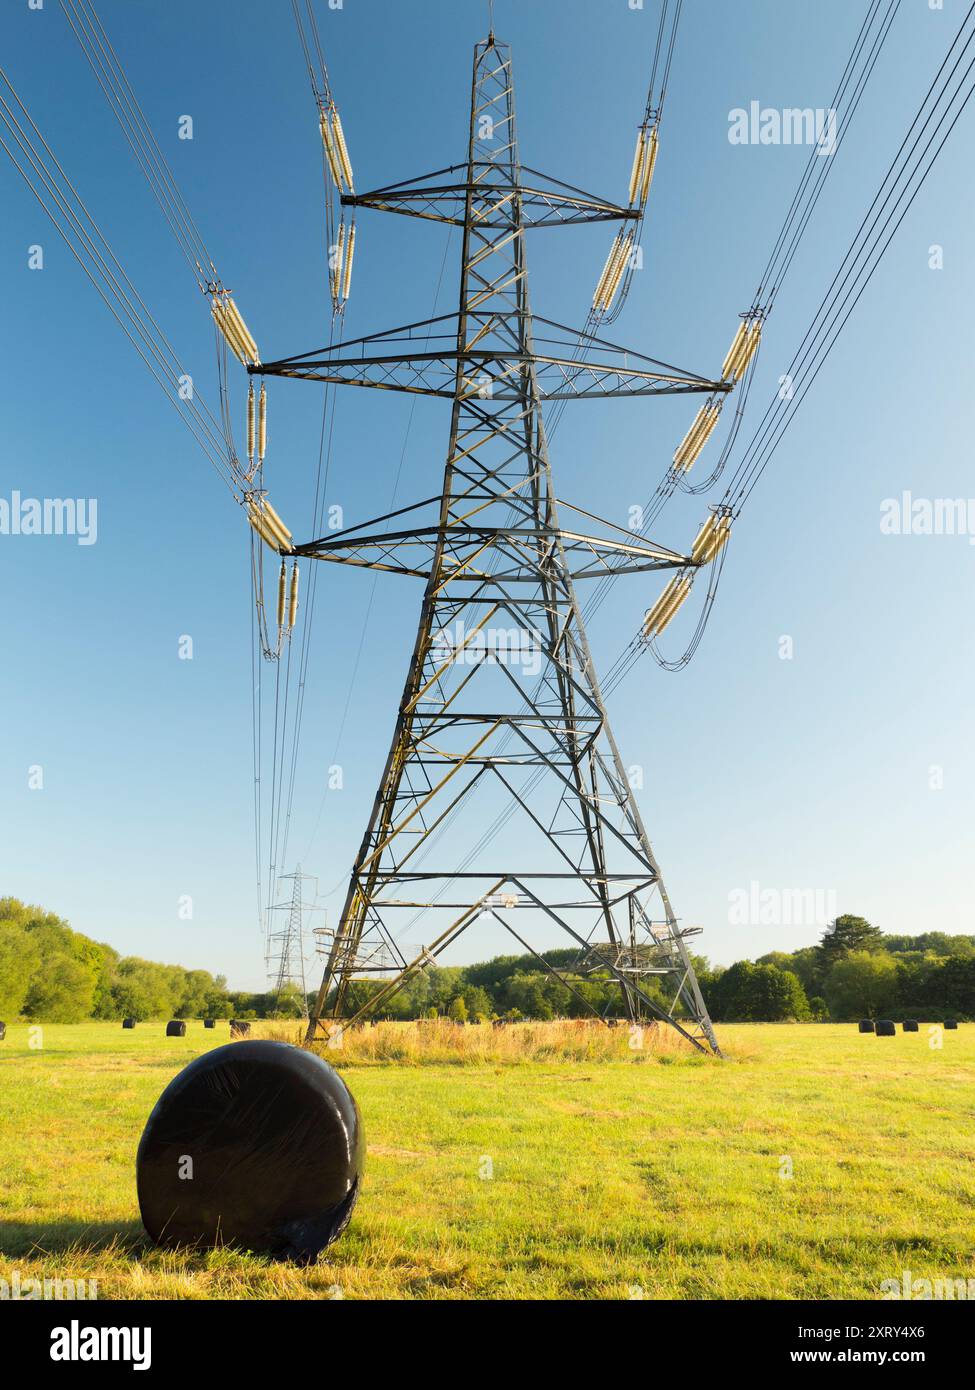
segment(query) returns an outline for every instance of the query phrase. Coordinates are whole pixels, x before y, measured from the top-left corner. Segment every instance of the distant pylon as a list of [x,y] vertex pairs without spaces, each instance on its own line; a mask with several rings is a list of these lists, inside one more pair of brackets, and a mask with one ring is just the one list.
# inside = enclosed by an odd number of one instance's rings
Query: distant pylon
[[303,915],[317,910],[313,904],[302,904],[302,881],[313,877],[301,873],[301,866],[297,865],[294,874],[278,876],[281,882],[292,881],[291,901],[271,905],[270,912],[287,912],[286,925],[280,930],[269,930],[267,938],[266,962],[268,974],[268,994],[278,999],[286,988],[292,987],[300,992],[302,1016],[307,1018],[308,1014],[304,959],[304,940]]

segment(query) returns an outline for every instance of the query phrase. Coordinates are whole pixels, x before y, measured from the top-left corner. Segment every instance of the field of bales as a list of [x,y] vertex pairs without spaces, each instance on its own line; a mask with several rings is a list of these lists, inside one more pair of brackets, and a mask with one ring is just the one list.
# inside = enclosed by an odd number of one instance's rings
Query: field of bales
[[[879,1298],[884,1279],[972,1277],[975,1196],[975,1024],[883,1038],[858,1034],[855,1025],[738,1024],[719,1029],[725,1062],[691,1054],[674,1035],[572,1023],[458,1028],[446,1023],[389,1024],[349,1035],[323,1054],[342,1071],[362,1111],[368,1147],[365,1184],[349,1230],[312,1268],[300,1268],[224,1249],[208,1253],[156,1251],[143,1235],[136,1199],[134,1158],[141,1131],[155,1100],[175,1073],[201,1051],[228,1042],[227,1024],[188,1023],[186,1038],[165,1038],[163,1022],[149,1022],[127,1032],[114,1023],[9,1028],[0,1048],[1,1277],[93,1279],[102,1298]],[[252,1035],[294,1039],[297,1025],[256,1025]]]

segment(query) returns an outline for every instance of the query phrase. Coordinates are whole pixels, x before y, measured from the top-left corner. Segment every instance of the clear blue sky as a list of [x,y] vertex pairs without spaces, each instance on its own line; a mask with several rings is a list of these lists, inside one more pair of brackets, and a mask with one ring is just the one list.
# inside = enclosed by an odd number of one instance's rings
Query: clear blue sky
[[[966,536],[882,536],[879,507],[887,496],[970,496],[973,130],[971,110],[956,131],[738,526],[705,642],[686,672],[670,676],[647,659],[609,702],[625,761],[647,768],[641,805],[679,915],[706,928],[699,948],[719,962],[814,941],[816,927],[734,926],[728,896],[737,889],[820,889],[890,931],[973,931],[968,885],[973,813],[971,575],[975,552]],[[248,539],[242,517],[8,162],[0,163],[0,269],[4,302],[3,495],[97,497],[98,543],[84,548],[67,537],[1,537],[4,738],[0,744],[0,891],[43,904],[122,951],[225,972],[238,987],[263,985],[263,956],[255,909],[252,822]],[[268,360],[327,341],[319,135],[286,0],[103,0],[98,8],[213,255]],[[750,0],[735,6],[685,0],[645,241],[646,262],[612,337],[663,359],[713,373],[750,298],[807,156],[804,147],[731,146],[727,113],[739,106],[826,106],[867,5],[849,0]],[[210,402],[216,399],[210,321],[204,304],[55,0],[6,0],[2,19],[4,64],[38,123]],[[318,0],[322,37],[360,188],[400,180],[463,158],[472,45],[487,29],[484,0],[349,0],[336,12]],[[328,796],[315,832],[373,577],[326,566],[320,578],[291,848],[329,890],[346,876],[381,769],[413,635],[420,588],[381,577],[340,748],[346,789]],[[497,0],[496,31],[513,45],[522,160],[593,192],[624,196],[659,7],[632,12],[625,0]],[[762,412],[968,5],[906,0],[767,331],[752,409]],[[443,402],[410,399],[350,390],[339,393],[329,496],[351,524],[385,510],[405,440],[400,502],[426,496],[439,485],[449,419]],[[681,400],[570,404],[552,445],[559,492],[619,523],[652,490],[688,420]],[[361,214],[348,336],[429,316],[444,252],[446,229],[406,219]],[[311,512],[321,399],[317,386],[271,381],[268,487],[288,520]],[[528,245],[534,310],[564,323],[582,324],[609,238],[601,227],[536,233]],[[608,666],[660,589],[658,580],[621,580],[591,631],[598,665]],[[663,513],[654,538],[684,549],[704,514],[704,499],[680,499]],[[510,948],[481,930],[464,940],[461,961]],[[457,242],[448,251],[439,312],[454,304]],[[44,271],[28,270],[28,246],[44,246]],[[177,659],[180,635],[194,637],[194,660]],[[28,789],[28,767],[43,766],[44,790]],[[944,270],[929,270],[930,245],[944,246]],[[176,139],[183,114],[193,115],[194,140]],[[192,921],[177,915],[182,894],[194,898]],[[673,625],[663,644],[675,651],[686,629]],[[779,659],[780,636],[794,639],[794,659]],[[930,766],[943,767],[943,789],[929,789]]]

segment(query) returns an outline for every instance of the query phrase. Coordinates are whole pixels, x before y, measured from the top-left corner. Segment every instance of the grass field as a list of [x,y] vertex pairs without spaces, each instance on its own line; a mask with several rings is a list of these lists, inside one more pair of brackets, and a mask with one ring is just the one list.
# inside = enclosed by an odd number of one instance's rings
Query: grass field
[[0,1169],[2,1176],[0,1276],[96,1278],[100,1297],[153,1298],[734,1298],[877,1298],[884,1278],[975,1276],[975,1026],[963,1026],[933,1049],[926,1029],[889,1039],[858,1035],[854,1025],[736,1025],[718,1030],[730,1060],[719,1062],[671,1053],[617,1060],[431,1063],[336,1060],[361,1106],[368,1143],[366,1182],[350,1228],[313,1269],[302,1269],[224,1250],[208,1254],[159,1252],[147,1243],[137,1214],[134,1153],[149,1110],[173,1074],[201,1050],[228,1041],[225,1023],[214,1035],[191,1023],[186,1039],[166,1039],[161,1024],[146,1024],[129,1033],[112,1023],[45,1027],[42,1048],[30,1048],[27,1027],[11,1026],[0,1048]]

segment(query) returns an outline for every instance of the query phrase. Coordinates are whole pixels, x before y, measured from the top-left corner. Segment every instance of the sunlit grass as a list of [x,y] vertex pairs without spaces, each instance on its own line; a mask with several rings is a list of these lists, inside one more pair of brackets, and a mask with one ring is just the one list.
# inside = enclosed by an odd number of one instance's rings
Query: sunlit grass
[[[143,1023],[130,1033],[111,1023],[44,1028],[41,1048],[31,1049],[26,1027],[12,1026],[0,1048],[1,1276],[96,1278],[101,1297],[190,1298],[461,1297],[610,1298],[877,1297],[883,1278],[975,1275],[971,1241],[975,1193],[975,1026],[944,1034],[938,1049],[926,1032],[882,1040],[847,1025],[740,1025],[719,1030],[730,1060],[719,1064],[649,1048],[638,1065],[625,1028],[601,1033],[601,1054],[578,1058],[583,1031],[556,1025],[534,1041],[503,1041],[506,1030],[442,1029],[431,1058],[418,1052],[425,1024],[395,1041],[375,1029],[324,1054],[341,1069],[361,1106],[369,1148],[366,1183],[350,1229],[312,1270],[225,1250],[202,1254],[156,1251],[143,1236],[135,1196],[134,1153],[149,1110],[171,1076],[197,1053],[228,1040],[226,1023],[212,1033],[190,1022],[186,1039],[164,1038],[162,1023]],[[522,1049],[522,1054],[478,1058],[478,1047]],[[255,1026],[255,1034],[297,1030],[291,1025]],[[405,1049],[402,1061],[385,1060],[395,1046]]]
[[[706,1061],[677,1031],[652,1023],[631,1028],[627,1026],[608,1027],[598,1020],[585,1019],[513,1024],[459,1024],[442,1018],[411,1022],[388,1022],[346,1030],[332,1023],[330,1040],[315,1049],[335,1066],[398,1063],[413,1065],[448,1064],[474,1065],[483,1064],[518,1065],[529,1062],[686,1061]],[[298,1042],[304,1033],[283,1025],[268,1025],[264,1035]]]

